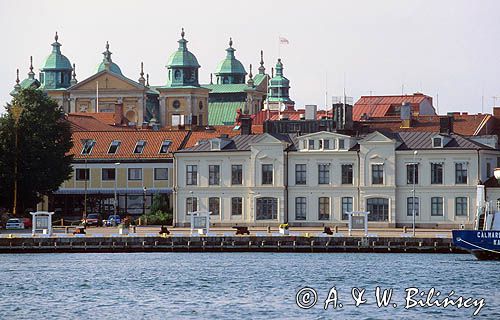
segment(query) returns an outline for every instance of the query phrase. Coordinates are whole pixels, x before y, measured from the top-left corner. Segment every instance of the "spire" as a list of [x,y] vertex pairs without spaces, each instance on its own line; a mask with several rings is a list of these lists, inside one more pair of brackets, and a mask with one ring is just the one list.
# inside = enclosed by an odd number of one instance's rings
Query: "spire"
[[147,87],[151,86],[149,84],[149,74],[146,74],[146,86],[149,86]]
[[140,83],[143,85],[145,85],[144,71],[143,68],[143,62],[141,62],[141,66],[140,77],[138,81]]
[[17,91],[21,88],[20,84],[19,73],[19,69],[16,69],[16,85],[14,87],[15,91]]
[[30,68],[29,66],[30,72],[28,74],[28,78],[33,80],[34,78],[35,80],[35,73],[33,71],[33,59],[31,55],[30,58]]
[[234,53],[236,50],[232,47],[233,43],[232,39],[230,36],[229,42],[229,46],[226,50],[227,53],[226,58],[229,59],[235,59],[235,57]]
[[72,77],[70,83],[71,85],[75,85],[77,83],[76,74],[76,66],[73,62]]
[[251,87],[255,86],[254,85],[254,82],[252,72],[252,64],[250,64],[249,67],[249,78],[247,82],[247,85]]
[[109,43],[110,42],[106,41],[106,47],[105,45],[106,51],[103,52],[103,61],[105,65],[106,70],[109,70],[110,66],[111,62],[112,64],[112,60],[111,58],[112,52],[109,51]]
[[178,40],[179,46],[179,51],[187,51],[187,43],[188,41],[183,37],[185,37],[185,33],[184,28],[182,28],[181,35],[181,39]]
[[259,72],[259,74],[265,74],[265,70],[263,56],[263,50],[261,50],[260,53],[261,60],[260,61],[260,67],[258,68]]
[[276,65],[276,76],[283,76],[283,65],[281,61],[281,58],[278,58],[278,61]]
[[54,41],[56,42],[52,43],[52,48],[53,46],[52,52],[61,54],[60,49],[61,45],[58,41],[58,35],[57,31],[56,31],[54,39],[56,40]]
[[213,84],[213,75],[214,74],[210,73],[210,84]]

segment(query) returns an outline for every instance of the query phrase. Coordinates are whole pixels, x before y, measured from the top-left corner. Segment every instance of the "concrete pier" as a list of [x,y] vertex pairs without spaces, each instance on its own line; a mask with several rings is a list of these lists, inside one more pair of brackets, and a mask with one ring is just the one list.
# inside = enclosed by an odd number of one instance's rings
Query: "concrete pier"
[[318,236],[313,237],[299,236],[169,236],[165,237],[155,236],[137,236],[101,237],[90,236],[76,237],[22,237],[0,238],[0,253],[28,253],[87,252],[91,253],[120,252],[297,252],[320,253],[351,252],[400,253],[467,253],[453,246],[450,238],[414,238],[392,237],[352,237]]

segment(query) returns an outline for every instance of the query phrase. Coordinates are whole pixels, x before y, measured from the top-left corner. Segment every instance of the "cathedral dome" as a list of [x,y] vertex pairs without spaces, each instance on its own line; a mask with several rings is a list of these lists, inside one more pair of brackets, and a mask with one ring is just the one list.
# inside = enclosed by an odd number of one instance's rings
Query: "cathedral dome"
[[112,53],[109,50],[109,44],[110,43],[106,42],[106,51],[103,52],[103,61],[97,66],[96,73],[98,73],[104,70],[109,70],[110,72],[118,74],[123,76],[122,72],[120,68],[117,64],[112,61],[111,57]]
[[229,44],[229,48],[226,49],[227,54],[225,59],[220,62],[216,69],[216,75],[221,74],[225,74],[229,75],[233,74],[240,75],[245,75],[247,74],[243,65],[239,60],[235,58],[234,51],[236,50],[232,46],[232,39],[230,39]]
[[181,35],[182,39],[178,40],[179,46],[178,50],[171,54],[168,60],[167,65],[168,68],[177,67],[195,68],[199,68],[200,66],[194,54],[191,53],[187,48],[187,43],[188,41],[183,38],[185,34],[183,29]]
[[68,58],[61,53],[60,49],[61,45],[58,41],[58,35],[56,31],[55,42],[51,44],[53,48],[51,53],[46,59],[42,67],[42,71],[51,70],[72,70],[72,65]]

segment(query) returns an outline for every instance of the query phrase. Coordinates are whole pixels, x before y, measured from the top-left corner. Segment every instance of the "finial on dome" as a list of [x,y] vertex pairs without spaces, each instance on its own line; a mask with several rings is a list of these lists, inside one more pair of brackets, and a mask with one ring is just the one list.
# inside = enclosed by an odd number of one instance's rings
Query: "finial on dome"
[[181,29],[181,35],[182,39],[184,39],[185,33],[183,26]]
[[140,83],[143,85],[145,85],[145,81],[146,83],[144,76],[143,66],[143,62],[141,62],[141,68],[139,82]]
[[229,45],[231,48],[233,44],[232,38],[230,36]]
[[54,38],[57,43],[58,41],[58,33],[56,30],[55,35],[55,37]]
[[16,75],[17,73],[16,80],[16,84],[19,84],[20,83],[19,74],[19,69],[16,69]]
[[30,72],[33,72],[33,58],[34,57],[30,56],[30,68],[29,66]]
[[106,47],[105,45],[106,49],[107,50],[109,51],[109,43],[110,42],[106,41]]
[[144,74],[143,65],[143,62],[141,62],[141,73],[140,71],[141,78]]
[[146,86],[150,87],[149,86],[149,74],[146,74]]
[[265,70],[263,56],[263,50],[261,50],[260,53],[260,67],[258,68],[259,72],[259,74],[265,74]]
[[249,78],[253,78],[252,71],[252,64],[250,64],[249,67]]

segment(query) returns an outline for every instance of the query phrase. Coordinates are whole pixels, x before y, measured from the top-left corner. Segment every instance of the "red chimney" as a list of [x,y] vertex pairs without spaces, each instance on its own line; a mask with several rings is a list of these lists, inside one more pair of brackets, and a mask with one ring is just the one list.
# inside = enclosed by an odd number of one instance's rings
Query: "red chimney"
[[117,103],[116,105],[115,103],[114,121],[115,125],[121,125],[123,121],[123,103]]

